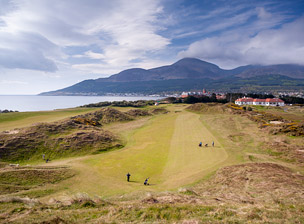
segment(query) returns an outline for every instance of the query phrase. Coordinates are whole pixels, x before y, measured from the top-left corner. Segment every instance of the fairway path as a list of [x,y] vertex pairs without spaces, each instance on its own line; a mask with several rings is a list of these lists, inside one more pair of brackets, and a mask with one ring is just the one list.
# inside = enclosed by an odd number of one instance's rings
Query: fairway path
[[[177,118],[175,122],[175,128],[174,133],[171,139],[171,143],[167,163],[163,173],[165,180],[164,185],[170,188],[171,187],[178,186],[193,182],[201,178],[201,174],[206,170],[225,160],[228,156],[225,150],[217,140],[199,120],[199,116],[200,115],[188,112],[182,112]],[[198,147],[199,142],[203,142],[203,147]],[[212,141],[216,142],[213,148],[212,146]],[[208,147],[204,146],[207,142]]]
[[[123,149],[102,154],[86,157],[82,160],[77,160],[68,164],[78,171],[79,175],[67,182],[69,191],[73,193],[82,192],[86,192],[90,194],[96,194],[106,196],[104,197],[139,191],[154,191],[175,189],[192,183],[201,179],[206,175],[208,170],[227,158],[227,154],[225,150],[203,124],[199,119],[201,115],[186,111],[182,111],[178,113],[173,112],[166,114],[156,116],[149,120],[144,126],[137,129],[130,135],[127,145]],[[150,186],[146,187],[143,183],[146,177],[150,177]],[[126,182],[126,173],[131,172],[131,182]],[[201,140],[203,144],[208,143],[209,147],[199,147],[198,145]],[[210,146],[213,140],[215,143],[215,147]]]

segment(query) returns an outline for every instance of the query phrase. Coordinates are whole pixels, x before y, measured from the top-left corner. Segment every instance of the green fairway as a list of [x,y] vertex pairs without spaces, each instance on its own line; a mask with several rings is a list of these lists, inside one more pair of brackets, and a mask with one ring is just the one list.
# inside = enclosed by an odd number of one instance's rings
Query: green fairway
[[[214,136],[207,130],[199,119],[199,115],[191,112],[183,111],[179,113],[170,113],[154,117],[146,122],[145,125],[131,133],[128,138],[128,143],[124,149],[94,156],[90,156],[83,160],[71,161],[70,165],[80,172],[78,176],[65,183],[69,188],[68,192],[84,192],[106,196],[128,193],[136,191],[153,191],[174,189],[194,182],[204,177],[205,171],[215,166],[227,158],[227,153]],[[144,186],[143,183],[146,177],[150,177],[150,186]],[[131,172],[131,182],[126,182],[126,173]],[[201,140],[203,144],[208,143],[208,147],[199,147],[198,145]],[[213,140],[215,143],[215,147],[210,146]]]

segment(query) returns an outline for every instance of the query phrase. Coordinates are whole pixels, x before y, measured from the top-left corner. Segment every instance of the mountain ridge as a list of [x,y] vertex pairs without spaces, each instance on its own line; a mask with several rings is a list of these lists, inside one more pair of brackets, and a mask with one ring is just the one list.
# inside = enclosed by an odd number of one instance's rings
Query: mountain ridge
[[[285,64],[273,65],[250,65],[242,66],[229,70],[222,69],[218,66],[214,64],[194,58],[184,58],[172,64],[151,69],[133,68],[125,70],[106,78],[102,78],[85,80],[69,87],[59,90],[39,94],[42,95],[104,95],[108,93],[152,93],[173,91],[180,91],[183,81],[185,84],[185,91],[192,90],[196,88],[204,88],[212,86],[216,89],[216,83],[221,83],[221,89],[225,88],[225,81],[233,90],[232,82],[239,79],[244,81],[244,83],[251,83],[256,80],[254,85],[259,86],[263,83],[262,79],[257,77],[264,76],[269,80],[276,79],[270,76],[277,76],[282,80],[282,84],[290,89],[294,86],[302,88],[302,80],[304,83],[304,66],[300,65]],[[149,90],[146,91],[135,85],[140,85],[147,86]],[[275,80],[275,86],[278,86],[277,80]],[[286,84],[285,80],[292,80]],[[178,85],[178,88],[174,88],[174,85]],[[295,84],[299,81],[299,85]],[[202,86],[198,87],[198,83]]]

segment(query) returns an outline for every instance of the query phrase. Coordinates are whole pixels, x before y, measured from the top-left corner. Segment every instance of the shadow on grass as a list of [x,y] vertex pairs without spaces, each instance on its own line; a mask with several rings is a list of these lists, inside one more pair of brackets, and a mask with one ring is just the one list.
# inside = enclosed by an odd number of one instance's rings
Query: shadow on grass
[[139,183],[139,181],[130,180],[129,182],[135,183]]

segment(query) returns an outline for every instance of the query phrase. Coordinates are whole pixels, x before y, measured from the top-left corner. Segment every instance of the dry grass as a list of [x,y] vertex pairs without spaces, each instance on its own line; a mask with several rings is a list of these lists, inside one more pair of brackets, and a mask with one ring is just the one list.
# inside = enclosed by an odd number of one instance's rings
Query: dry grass
[[272,163],[250,163],[248,164],[238,165],[221,168],[210,181],[201,185],[198,185],[192,189],[203,198],[207,198],[210,200],[218,201],[226,203],[264,204],[281,203],[289,204],[300,203],[304,203],[304,188],[303,190],[304,179],[304,175],[297,174],[288,168]]
[[0,195],[21,192],[25,192],[32,189],[37,188],[44,186],[48,184],[52,184],[57,183],[63,180],[70,178],[75,175],[75,172],[69,169],[65,168],[57,168],[59,167],[51,168],[53,167],[47,168],[20,167],[18,168],[2,168],[0,171]]
[[4,197],[0,197],[0,203],[21,203],[31,205],[33,206],[34,205],[40,204],[39,200],[35,199],[32,199],[27,197],[23,198],[16,196],[2,196]]

